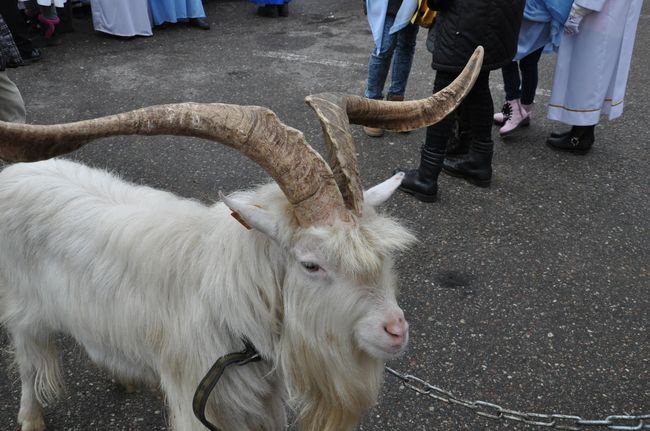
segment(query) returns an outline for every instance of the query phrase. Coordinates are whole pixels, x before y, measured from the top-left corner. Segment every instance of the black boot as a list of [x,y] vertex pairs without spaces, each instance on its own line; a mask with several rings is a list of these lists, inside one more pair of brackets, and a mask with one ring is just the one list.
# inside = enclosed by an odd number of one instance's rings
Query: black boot
[[274,18],[280,17],[279,16],[279,10],[277,6],[275,5],[263,5],[265,6],[260,6],[257,11],[258,15],[265,17]]
[[595,125],[590,126],[573,126],[569,133],[562,135],[548,138],[546,142],[549,147],[555,150],[560,151],[583,155],[588,153],[595,140],[594,131]]
[[551,131],[550,138],[560,138],[568,135],[571,133],[571,129],[568,130],[559,132],[553,131],[552,133]]
[[284,4],[278,6],[278,8],[279,16],[284,17],[288,17],[289,15],[289,7],[288,3],[284,3]]
[[480,187],[489,187],[491,182],[492,173],[492,169],[491,165],[493,152],[493,143],[491,140],[487,141],[482,141],[474,140],[467,155],[461,158],[445,160],[443,166],[444,171],[450,175],[466,179],[470,183]]
[[437,199],[437,180],[443,164],[444,154],[435,153],[425,147],[421,150],[421,159],[419,169],[403,170],[406,174],[399,188],[399,190],[414,196],[417,199],[423,202],[435,202]]

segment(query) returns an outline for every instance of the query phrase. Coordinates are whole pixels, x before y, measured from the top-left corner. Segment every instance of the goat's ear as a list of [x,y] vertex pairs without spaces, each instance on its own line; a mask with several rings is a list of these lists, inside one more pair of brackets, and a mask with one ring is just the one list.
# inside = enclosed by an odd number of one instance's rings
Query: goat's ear
[[249,229],[252,228],[261,232],[273,238],[277,237],[277,227],[274,219],[271,213],[260,206],[254,205],[240,201],[234,198],[226,196],[220,193],[221,199],[233,212],[232,216],[245,227]]
[[364,202],[373,207],[377,206],[383,203],[391,196],[401,183],[405,175],[405,172],[399,172],[387,180],[369,189],[364,192]]

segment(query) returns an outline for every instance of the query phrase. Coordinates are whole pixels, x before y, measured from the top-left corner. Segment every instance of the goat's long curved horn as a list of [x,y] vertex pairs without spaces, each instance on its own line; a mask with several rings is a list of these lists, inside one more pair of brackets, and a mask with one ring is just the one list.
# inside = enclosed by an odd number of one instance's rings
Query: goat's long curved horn
[[346,206],[351,211],[358,217],[361,213],[363,202],[363,190],[358,169],[355,144],[350,130],[348,117],[345,108],[347,94],[325,93],[306,97],[305,101],[318,115],[323,132],[327,151],[329,164]]
[[48,126],[19,124],[0,122],[0,159],[13,162],[42,160],[72,152],[95,139],[117,135],[170,135],[198,137],[222,143],[236,149],[260,165],[278,184],[294,207],[298,223],[302,226],[331,222],[337,217],[346,221],[350,219],[330,168],[318,153],[306,143],[303,134],[299,131],[283,124],[271,110],[262,107],[213,104],[182,103],[170,105],[159,105],[101,118],[65,124]]
[[363,198],[363,191],[359,176],[354,143],[349,127],[349,123],[398,131],[407,131],[437,123],[457,108],[460,103],[472,88],[481,69],[483,58],[483,48],[479,46],[470,58],[462,73],[446,88],[425,99],[403,102],[392,102],[373,100],[361,97],[339,93],[325,93],[308,96],[305,101],[318,115],[322,126],[329,155],[329,162],[347,208],[356,214],[360,214]]
[[463,99],[471,90],[481,70],[484,52],[483,47],[479,45],[475,50],[462,72],[449,86],[425,99],[411,101],[395,102],[372,100],[357,96],[348,97],[346,107],[350,123],[385,129],[399,132],[412,130],[437,123],[456,109]]

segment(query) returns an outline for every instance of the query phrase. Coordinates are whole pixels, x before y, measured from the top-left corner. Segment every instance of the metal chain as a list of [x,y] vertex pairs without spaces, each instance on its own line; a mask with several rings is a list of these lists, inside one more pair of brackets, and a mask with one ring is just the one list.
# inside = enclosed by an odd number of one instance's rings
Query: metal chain
[[418,393],[446,403],[461,406],[473,411],[477,415],[491,419],[512,421],[551,429],[573,431],[581,431],[589,427],[605,427],[611,430],[629,431],[638,430],[650,430],[650,414],[637,416],[625,415],[612,415],[600,420],[586,420],[579,416],[556,414],[546,414],[523,412],[507,409],[493,403],[482,401],[470,401],[456,396],[450,392],[430,384],[415,376],[401,373],[387,366],[386,371],[401,380],[406,387]]

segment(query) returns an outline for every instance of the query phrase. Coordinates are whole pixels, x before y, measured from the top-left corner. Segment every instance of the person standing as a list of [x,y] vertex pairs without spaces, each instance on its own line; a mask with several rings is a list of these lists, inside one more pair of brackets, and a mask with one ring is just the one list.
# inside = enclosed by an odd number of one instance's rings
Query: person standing
[[433,93],[446,87],[458,76],[478,45],[482,45],[484,49],[484,59],[482,69],[472,89],[461,104],[471,129],[471,143],[468,153],[462,157],[445,160],[445,150],[454,125],[455,116],[451,113],[441,121],[427,128],[425,143],[422,148],[419,168],[408,170],[399,189],[424,202],[436,202],[438,189],[437,180],[443,167],[448,174],[463,178],[476,186],[487,187],[491,184],[493,144],[491,136],[494,108],[489,85],[490,70],[498,69],[511,62],[517,50],[517,41],[525,4],[524,0],[495,0],[488,2],[484,0],[428,0],[428,7],[438,11],[435,22],[428,35],[427,47],[432,54],[432,67],[436,72]]
[[0,121],[25,123],[26,118],[25,105],[19,90],[10,78],[9,78],[5,69],[7,65],[12,62],[19,65],[23,62],[20,53],[4,20],[0,13]]
[[[29,64],[40,60],[42,56],[40,50],[35,47],[28,34],[28,28],[24,19],[19,10],[17,1],[0,1],[0,13],[3,17],[6,24],[11,32],[14,41],[20,53],[23,60],[23,64]],[[7,65],[12,68],[15,64],[11,62]]]
[[518,49],[513,61],[502,68],[503,79],[506,98],[501,111],[494,115],[494,124],[500,126],[499,132],[501,136],[507,136],[524,126],[528,126],[532,115],[534,99],[538,83],[538,62],[543,52],[557,51],[565,22],[568,17],[573,0],[527,0],[518,40]]
[[61,23],[61,19],[58,15],[57,8],[64,8],[67,0],[20,0],[25,2],[27,15],[36,18],[43,31],[43,36],[47,44],[56,44],[55,36],[58,36],[59,32],[57,28]]
[[[386,97],[388,101],[403,101],[415,51],[416,39],[419,27],[409,22],[417,7],[417,0],[367,0],[366,6],[368,19],[374,39],[375,46],[368,63],[368,76],[365,97],[372,99],[382,99],[384,88],[389,71],[391,69],[391,80]],[[380,137],[385,132],[380,128],[363,127],[364,132],[371,137]]]
[[160,26],[166,23],[176,23],[180,21],[187,21],[190,26],[205,30],[209,30],[210,26],[206,19],[206,15],[203,7],[202,0],[149,0],[150,9],[154,26]]
[[289,4],[290,0],[250,0],[253,4],[259,5],[257,11],[258,14],[265,17],[277,18],[278,17],[288,17],[289,13]]
[[151,14],[147,0],[90,0],[91,5],[93,24],[94,30],[121,37],[146,36],[152,36]]
[[565,26],[556,63],[548,114],[549,119],[559,121],[571,126],[571,130],[561,133],[553,133],[546,141],[548,146],[555,150],[579,154],[587,154],[595,141],[594,129],[601,116],[608,116],[611,121],[623,114],[624,98],[629,72],[636,32],[643,0],[575,0]]

